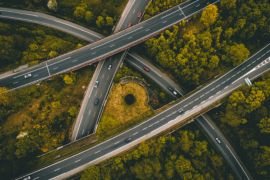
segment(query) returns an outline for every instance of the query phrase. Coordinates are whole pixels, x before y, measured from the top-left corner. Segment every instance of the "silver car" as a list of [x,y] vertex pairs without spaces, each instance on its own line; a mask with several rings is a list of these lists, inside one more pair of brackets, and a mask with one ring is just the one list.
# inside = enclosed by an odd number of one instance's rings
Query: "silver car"
[[31,73],[27,73],[29,74],[25,74],[24,77],[27,78],[31,77],[32,76]]
[[112,65],[111,64],[108,66],[108,70],[111,70]]
[[221,142],[217,137],[216,140],[220,145],[221,143]]
[[94,87],[95,88],[97,88],[99,84],[99,81],[96,81]]

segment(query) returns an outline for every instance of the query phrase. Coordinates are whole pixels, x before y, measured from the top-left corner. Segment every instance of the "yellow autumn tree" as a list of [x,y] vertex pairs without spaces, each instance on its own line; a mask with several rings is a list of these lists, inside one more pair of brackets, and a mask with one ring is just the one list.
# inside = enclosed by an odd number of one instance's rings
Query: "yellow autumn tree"
[[213,4],[209,5],[203,10],[202,15],[200,20],[205,24],[205,26],[209,27],[211,25],[215,22],[218,16],[218,9],[216,5],[211,5]]
[[4,92],[8,91],[8,89],[4,87],[0,87],[0,104],[5,105],[3,106],[8,106],[12,104],[12,103],[16,98],[16,93],[15,91],[11,91],[7,93]]

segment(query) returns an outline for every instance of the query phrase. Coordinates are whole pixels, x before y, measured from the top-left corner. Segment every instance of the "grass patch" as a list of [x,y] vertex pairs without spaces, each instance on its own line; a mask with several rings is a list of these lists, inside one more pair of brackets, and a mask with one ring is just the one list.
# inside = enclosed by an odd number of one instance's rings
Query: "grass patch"
[[[98,138],[103,139],[109,136],[114,135],[140,122],[147,119],[154,114],[154,113],[150,106],[147,104],[148,100],[147,94],[144,88],[138,84],[134,83],[128,83],[123,85],[123,86],[119,83],[113,85],[111,93],[109,97],[102,117],[99,126],[97,130]],[[131,94],[135,97],[135,101],[132,105],[128,105],[125,101],[125,98],[127,94]]]

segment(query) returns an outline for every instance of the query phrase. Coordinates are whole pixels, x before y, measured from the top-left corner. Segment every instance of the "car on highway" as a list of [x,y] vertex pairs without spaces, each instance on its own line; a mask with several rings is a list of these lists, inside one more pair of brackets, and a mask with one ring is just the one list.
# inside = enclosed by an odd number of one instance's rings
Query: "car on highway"
[[99,84],[99,81],[96,81],[94,87],[97,88]]
[[24,77],[27,78],[31,77],[32,76],[31,73],[27,73],[29,74],[25,74]]
[[126,139],[125,138],[125,142],[130,142],[132,139],[130,137]]
[[27,177],[26,177],[22,180],[28,180],[32,178],[29,176]]
[[177,93],[176,90],[175,92],[174,90],[173,93],[176,97]]
[[142,14],[141,11],[138,16],[138,18],[141,18]]
[[94,102],[94,105],[97,106],[99,102],[99,99],[97,97]]
[[177,112],[179,113],[177,114],[181,114],[185,112],[184,111],[181,107]]
[[172,92],[174,90],[169,86],[168,85],[167,89]]
[[219,138],[216,138],[216,141],[220,144],[221,144],[221,140],[220,142]]
[[149,68],[145,67],[143,69],[148,72],[150,71]]
[[131,27],[132,23],[129,23],[128,26],[128,28]]
[[98,41],[99,41],[99,39],[95,40]]
[[111,64],[108,66],[108,70],[111,70],[112,65]]

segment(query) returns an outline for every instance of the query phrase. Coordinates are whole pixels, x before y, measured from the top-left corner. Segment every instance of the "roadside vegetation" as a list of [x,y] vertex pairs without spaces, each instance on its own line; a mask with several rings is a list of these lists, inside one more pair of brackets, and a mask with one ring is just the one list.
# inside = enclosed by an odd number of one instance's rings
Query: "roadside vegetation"
[[60,18],[68,20],[75,23],[91,29],[104,35],[108,35],[112,33],[112,28],[119,17],[125,6],[128,0],[90,0],[92,1],[86,0],[4,0],[0,2],[0,6],[4,7],[24,9],[27,8],[27,10],[36,10],[48,13],[51,15],[56,16]]
[[107,180],[114,179],[137,180],[153,179],[158,180],[181,179],[185,180],[189,179],[198,180],[208,179],[231,180],[235,179],[226,165],[222,157],[208,141],[206,137],[202,133],[194,123],[193,123],[169,135],[144,141],[137,147],[99,164],[94,166],[91,166],[84,170],[81,176],[81,180]]
[[149,18],[172,7],[182,2],[187,1],[185,0],[154,0],[149,2],[144,16],[144,20]]
[[50,59],[54,57],[73,50],[88,44],[88,42],[77,38],[73,36],[57,30],[53,29],[52,28],[25,22],[10,20],[0,19],[0,72],[4,72],[16,68],[21,65],[28,63],[29,66],[32,66],[42,61]]
[[[222,0],[216,5],[210,5],[201,13],[193,16],[193,19],[187,23],[185,20],[178,25],[168,29],[159,35],[146,41],[143,46],[139,45],[135,51],[144,53],[147,57],[153,60],[176,78],[181,85],[191,91],[199,85],[204,83],[218,74],[222,74],[237,65],[246,60],[249,56],[257,51],[268,43],[270,39],[270,6],[268,0],[259,0],[255,1],[251,0],[246,1],[240,0]],[[155,15],[158,7],[162,4],[160,0],[153,0],[147,11],[150,16]]]
[[[113,85],[112,89],[107,102],[100,122],[97,130],[98,138],[101,139],[118,133],[129,127],[131,127],[137,124],[142,121],[147,119],[155,114],[151,107],[147,104],[148,102],[148,98],[146,90],[138,84],[132,82],[125,84],[117,83]],[[125,100],[128,95],[133,95],[134,99],[133,103],[129,105]]]
[[76,72],[57,76],[52,81],[44,81],[39,86],[33,85],[14,91],[2,94],[6,89],[1,87],[0,90],[0,167],[0,179],[10,179],[29,171],[29,169],[33,168],[38,161],[37,156],[62,145],[68,142],[69,137],[72,125],[75,118],[80,107],[81,100],[83,99],[85,90],[89,83],[93,74],[94,70],[93,66],[88,66]]
[[241,159],[252,174],[254,178],[262,180],[270,179],[270,108],[270,73],[268,72],[256,80],[251,87],[245,85],[239,88],[230,95],[222,106],[213,110],[209,113],[214,120],[233,145]]
[[[155,82],[145,75],[138,71],[138,70],[128,63],[123,63],[123,65],[119,70],[113,79],[114,83],[119,83],[121,78],[124,77],[130,76],[139,78],[146,83],[151,90],[153,98],[152,96],[149,103],[149,105],[155,110],[167,104],[173,100],[171,96],[165,91]],[[152,99],[155,98],[155,100]]]

